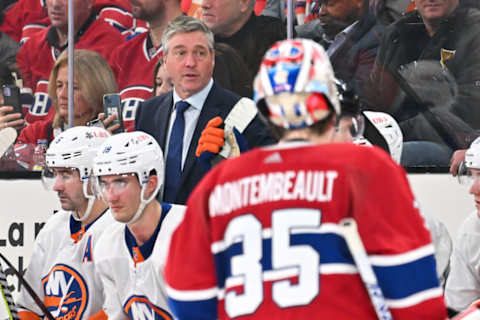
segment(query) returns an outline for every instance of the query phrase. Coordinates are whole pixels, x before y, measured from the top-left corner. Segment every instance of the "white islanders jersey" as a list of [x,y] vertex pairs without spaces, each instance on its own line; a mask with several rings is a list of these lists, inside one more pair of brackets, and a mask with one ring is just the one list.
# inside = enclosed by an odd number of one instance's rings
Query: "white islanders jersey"
[[139,320],[150,319],[173,319],[167,304],[163,276],[155,267],[158,262],[158,257],[164,256],[165,245],[174,229],[171,222],[179,215],[183,216],[185,207],[180,205],[173,205],[162,203],[162,217],[156,231],[148,241],[140,247],[136,246],[135,240],[125,224],[117,222],[107,229],[95,247],[96,267],[104,287],[106,296],[104,306],[104,310],[109,320],[126,318]]
[[[95,244],[101,234],[115,220],[107,209],[100,217],[83,229],[80,223],[72,218],[71,212],[59,211],[48,220],[36,239],[29,265],[25,274],[25,279],[32,287],[53,316],[57,319],[63,319],[74,320],[87,319],[101,310],[103,298],[103,288],[95,272],[93,250]],[[22,319],[36,315],[43,317],[43,313],[26,290],[22,287],[18,298],[19,314]]]

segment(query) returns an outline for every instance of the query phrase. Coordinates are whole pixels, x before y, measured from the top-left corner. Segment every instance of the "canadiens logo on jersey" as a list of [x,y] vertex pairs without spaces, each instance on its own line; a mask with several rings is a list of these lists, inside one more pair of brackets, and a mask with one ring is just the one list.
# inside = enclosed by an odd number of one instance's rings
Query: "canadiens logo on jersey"
[[42,281],[43,288],[45,297],[44,301],[47,308],[57,320],[77,320],[81,319],[86,307],[88,300],[88,290],[86,283],[82,277],[77,271],[66,265],[61,264],[59,265],[55,265],[50,272]]
[[128,314],[129,319],[136,320],[169,320],[173,319],[169,312],[155,305],[149,301],[147,297],[143,296],[131,296],[127,301],[124,306],[124,312]]

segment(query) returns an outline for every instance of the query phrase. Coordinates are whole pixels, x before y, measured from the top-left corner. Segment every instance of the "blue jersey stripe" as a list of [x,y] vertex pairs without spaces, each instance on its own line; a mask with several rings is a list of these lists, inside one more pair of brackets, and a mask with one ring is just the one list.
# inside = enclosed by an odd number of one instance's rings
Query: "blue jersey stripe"
[[431,255],[414,261],[412,262],[395,266],[383,267],[373,267],[375,273],[379,284],[383,291],[384,296],[389,299],[399,299],[404,298],[421,291],[439,287],[439,282],[436,273],[431,271],[436,270],[435,258]]
[[[415,260],[411,262],[390,266],[373,266],[374,271],[377,276],[379,284],[383,291],[384,295],[387,299],[401,299],[422,291],[438,287],[439,285],[435,270],[435,261],[433,255],[428,255]],[[321,265],[334,264],[354,265],[353,259],[350,253],[343,237],[335,233],[321,233],[317,234],[292,234],[290,237],[290,242],[292,246],[308,245],[319,253]],[[223,251],[220,251],[214,255],[217,278],[217,283],[219,290],[224,289],[226,279],[231,277],[231,268],[230,264],[232,257],[243,254],[243,243],[239,242],[231,245]],[[262,240],[262,257],[260,261],[263,271],[272,271],[271,237]]]
[[175,314],[178,319],[186,320],[190,319],[195,320],[206,320],[217,319],[217,299],[215,298],[207,300],[195,301],[181,301],[173,299],[169,297],[168,299],[168,303],[173,314]]

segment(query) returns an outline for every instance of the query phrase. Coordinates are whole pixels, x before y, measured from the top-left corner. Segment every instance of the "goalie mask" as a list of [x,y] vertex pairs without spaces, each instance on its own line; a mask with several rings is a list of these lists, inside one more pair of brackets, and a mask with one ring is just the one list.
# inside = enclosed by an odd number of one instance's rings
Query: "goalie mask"
[[254,81],[254,99],[261,113],[270,119],[273,124],[288,129],[297,129],[309,126],[328,117],[333,112],[340,115],[340,105],[332,68],[328,56],[323,48],[312,40],[302,39],[278,41],[264,55],[259,71]]
[[54,168],[68,168],[77,170],[81,181],[83,182],[83,194],[88,200],[87,210],[83,216],[79,217],[74,212],[73,217],[79,221],[84,221],[89,217],[95,198],[94,193],[89,191],[89,177],[91,176],[93,165],[93,160],[96,155],[98,149],[106,140],[110,136],[109,132],[102,128],[96,127],[77,126],[69,129],[63,132],[52,141],[46,153],[46,167],[42,173],[42,183],[47,190],[53,190],[56,178]]
[[[140,204],[135,214],[127,223],[133,223],[140,217],[146,205],[153,200],[156,196],[163,183],[164,167],[163,153],[155,139],[147,133],[136,131],[135,132],[123,133],[112,136],[102,145],[94,161],[95,188],[97,192],[104,198],[105,187],[98,177],[109,175],[136,174],[141,187],[140,198]],[[158,183],[153,193],[147,198],[145,198],[146,186],[153,169],[158,177]]]
[[480,174],[476,174],[470,169],[475,169],[480,170],[480,137],[474,140],[465,154],[465,161],[462,162],[459,167],[457,176],[460,184],[470,187],[475,181],[475,180],[480,178]]

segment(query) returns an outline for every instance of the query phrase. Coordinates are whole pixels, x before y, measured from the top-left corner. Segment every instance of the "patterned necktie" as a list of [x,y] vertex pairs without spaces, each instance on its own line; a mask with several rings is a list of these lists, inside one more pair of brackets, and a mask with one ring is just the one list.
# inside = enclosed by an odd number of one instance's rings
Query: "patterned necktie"
[[170,203],[174,203],[180,182],[182,169],[182,159],[183,141],[185,125],[184,112],[191,105],[187,102],[183,101],[179,101],[175,104],[176,112],[176,117],[171,130],[166,163],[165,188],[163,201]]

